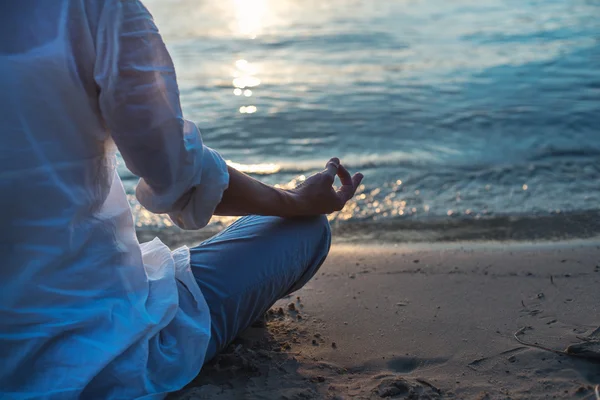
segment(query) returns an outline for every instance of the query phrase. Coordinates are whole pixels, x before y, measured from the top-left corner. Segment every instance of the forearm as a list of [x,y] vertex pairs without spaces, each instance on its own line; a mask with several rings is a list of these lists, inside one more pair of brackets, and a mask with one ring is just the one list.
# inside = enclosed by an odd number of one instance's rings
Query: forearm
[[215,211],[215,215],[228,216],[257,215],[287,217],[292,217],[302,214],[302,208],[299,202],[290,192],[267,185],[231,167],[228,167],[229,177],[229,185]]

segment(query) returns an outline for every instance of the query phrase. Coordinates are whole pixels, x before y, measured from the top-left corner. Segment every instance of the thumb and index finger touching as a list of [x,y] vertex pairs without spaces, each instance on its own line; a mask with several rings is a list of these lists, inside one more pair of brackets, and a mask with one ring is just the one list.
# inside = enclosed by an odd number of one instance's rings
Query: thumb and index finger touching
[[328,161],[324,173],[331,179],[332,184],[337,174],[343,186],[337,191],[341,201],[345,202],[351,199],[354,195],[363,178],[362,173],[357,173],[352,177],[349,172],[340,162],[339,158],[334,157]]

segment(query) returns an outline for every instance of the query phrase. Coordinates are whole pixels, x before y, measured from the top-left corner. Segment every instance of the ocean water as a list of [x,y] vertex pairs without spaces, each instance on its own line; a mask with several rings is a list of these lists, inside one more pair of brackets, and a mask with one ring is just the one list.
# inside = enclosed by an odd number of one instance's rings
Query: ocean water
[[[176,65],[185,117],[199,124],[206,144],[214,148],[235,166],[269,183],[289,187],[322,168],[329,157],[337,156],[353,171],[361,171],[366,177],[355,199],[341,212],[330,216],[341,235],[387,237],[383,232],[410,233],[411,239],[513,237],[534,238],[542,236],[588,236],[600,232],[600,71],[600,0],[489,0],[485,1],[405,0],[148,0],[144,2],[154,15]],[[159,229],[170,225],[166,217],[153,215],[142,209],[131,196],[139,229]],[[123,166],[120,171],[130,195],[137,180]],[[229,221],[216,218],[214,227]]]

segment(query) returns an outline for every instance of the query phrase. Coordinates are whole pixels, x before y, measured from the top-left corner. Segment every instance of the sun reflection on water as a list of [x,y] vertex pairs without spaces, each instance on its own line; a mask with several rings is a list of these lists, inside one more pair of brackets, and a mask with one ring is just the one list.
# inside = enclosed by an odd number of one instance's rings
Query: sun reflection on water
[[234,87],[244,89],[242,88],[250,87],[254,87],[260,85],[261,81],[257,78],[252,76],[244,76],[242,77],[234,78],[232,83]]
[[[264,29],[269,7],[268,0],[233,0],[233,6],[235,13],[235,31],[240,35],[254,40],[260,32]],[[255,93],[249,88],[255,88],[261,84],[261,80],[257,78],[258,68],[253,64],[244,59],[239,59],[235,61],[232,84],[234,88],[234,95],[249,98]],[[257,110],[257,106],[245,104],[239,107],[240,114],[254,114]]]
[[235,23],[236,31],[241,35],[254,39],[261,31],[263,27],[263,23],[268,9],[268,0],[233,0],[233,5],[235,12]]
[[[248,88],[255,88],[261,84],[261,80],[254,75],[258,72],[258,68],[253,64],[244,59],[238,59],[235,63],[235,68],[232,74],[233,76],[232,84],[234,88],[233,92],[235,96],[243,96],[247,98],[251,97],[253,95],[253,91]],[[242,114],[252,114],[257,111],[257,107],[254,105],[244,105],[239,107],[239,112]]]
[[258,108],[252,105],[250,106],[244,106],[240,107],[239,112],[243,114],[251,114],[256,112]]

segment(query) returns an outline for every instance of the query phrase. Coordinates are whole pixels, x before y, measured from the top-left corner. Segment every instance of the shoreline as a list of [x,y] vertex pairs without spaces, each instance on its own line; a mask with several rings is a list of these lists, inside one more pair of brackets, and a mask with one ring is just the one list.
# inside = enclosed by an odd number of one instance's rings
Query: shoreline
[[519,344],[513,334],[528,326],[520,338],[561,351],[595,331],[600,321],[600,239],[538,243],[463,243],[353,245],[334,244],[330,256],[317,275],[304,288],[276,304],[265,328],[251,328],[223,355],[205,368],[196,381],[174,398],[194,400],[203,398],[226,399],[369,399],[392,398],[434,399],[519,399],[574,398],[595,400],[594,385],[600,384],[600,362],[557,354]]
[[[567,213],[550,216],[501,216],[478,219],[451,218],[419,219],[411,220],[341,221],[334,219],[330,221],[334,244],[363,245],[393,244],[484,243],[537,243],[544,242],[557,243],[565,241],[590,240],[600,240],[600,211],[590,211],[579,213]],[[140,242],[146,242],[158,237],[169,247],[174,248],[183,245],[194,246],[211,237],[226,228],[227,224],[214,221],[205,228],[197,231],[184,231],[174,226],[144,226],[135,228]],[[236,219],[228,218],[228,224]]]

